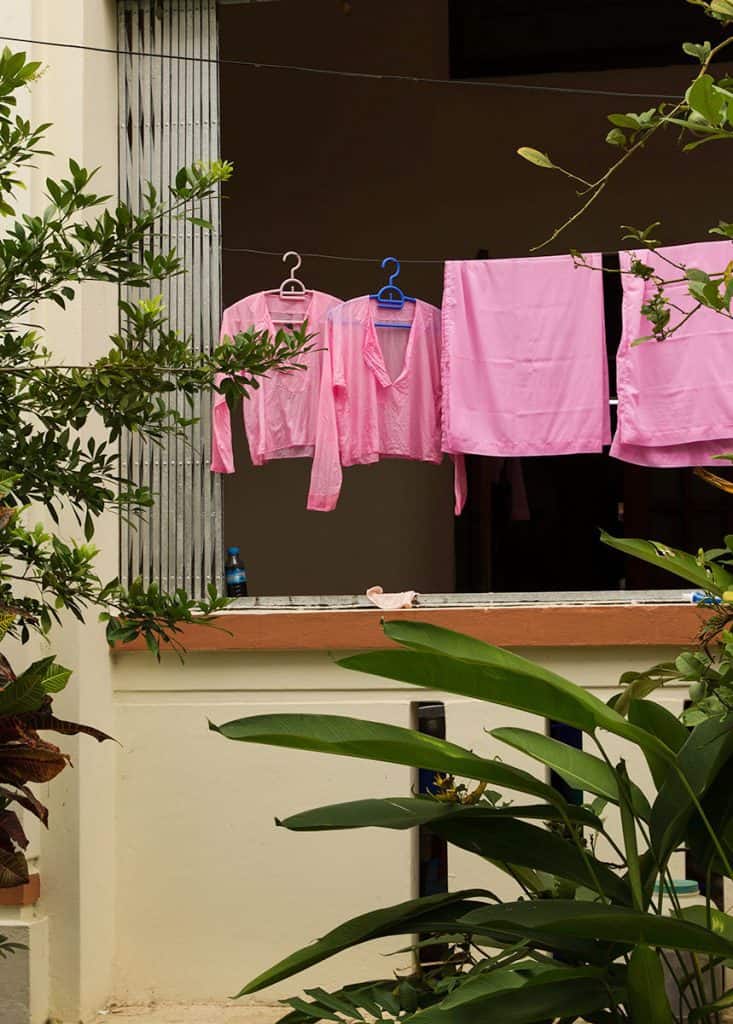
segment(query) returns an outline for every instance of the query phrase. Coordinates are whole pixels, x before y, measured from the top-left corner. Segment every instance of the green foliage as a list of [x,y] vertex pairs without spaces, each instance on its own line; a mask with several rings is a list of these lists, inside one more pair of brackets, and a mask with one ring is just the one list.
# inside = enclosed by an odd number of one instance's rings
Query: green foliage
[[[39,156],[47,124],[35,127],[14,114],[17,92],[36,78],[40,65],[6,49],[0,54],[0,245],[0,642],[9,637],[27,641],[34,630],[46,638],[69,614],[82,621],[91,608],[106,622],[110,644],[142,637],[156,655],[165,641],[180,652],[181,625],[193,621],[208,623],[228,603],[211,584],[205,600],[193,600],[181,589],[171,595],[137,580],[127,589],[116,579],[104,582],[96,573],[95,522],[110,510],[134,521],[153,503],[153,494],[122,474],[117,445],[124,432],[132,432],[145,443],[158,446],[168,434],[183,436],[193,421],[189,411],[200,391],[220,390],[232,406],[258,386],[258,377],[276,367],[298,373],[298,357],[312,347],[305,328],[275,335],[252,330],[225,340],[210,353],[200,353],[168,326],[156,287],[185,270],[175,249],[159,252],[161,220],[174,217],[206,230],[199,207],[233,171],[228,162],[195,163],[178,171],[174,185],[163,196],[149,183],[139,210],[94,191],[95,172],[70,159],[64,177],[45,180],[46,206],[42,213],[16,215],[16,192],[22,185],[20,172]],[[17,675],[0,652],[0,887],[27,881],[26,838],[11,804],[18,804],[47,824],[47,813],[28,785],[48,782],[67,765],[68,757],[38,734],[46,730],[108,739],[100,730],[55,718],[51,698],[68,683],[70,673],[49,655]],[[86,281],[145,291],[139,302],[120,302],[120,328],[109,340],[108,351],[89,364],[75,365],[57,342],[51,345],[38,326],[40,304],[50,302],[66,310]]]
[[[728,35],[714,45],[709,41],[683,43],[682,51],[701,65],[684,94],[677,102],[666,101],[640,112],[610,113],[607,118],[612,127],[605,136],[605,142],[616,151],[613,161],[599,177],[589,179],[562,166],[545,153],[531,147],[520,147],[518,155],[538,167],[558,172],[574,182],[582,204],[537,249],[550,243],[577,221],[602,194],[613,177],[628,160],[639,153],[663,132],[675,131],[683,152],[688,153],[711,142],[730,141],[733,137],[733,77],[725,73],[716,76],[713,72],[714,61],[733,43],[733,35]],[[733,262],[714,274],[678,263],[665,255],[664,274],[638,260],[633,261],[630,270],[621,271],[653,283],[653,290],[641,310],[652,326],[652,334],[637,339],[636,344],[651,340],[664,341],[673,334],[700,308],[707,307],[728,318],[733,317]],[[733,2],[729,0],[687,0],[702,8],[706,14],[727,29],[733,26]],[[662,242],[650,234],[660,226],[657,222],[648,229],[625,228],[624,240],[654,252]],[[669,286],[684,284],[694,301],[690,314],[673,317],[672,312],[680,308],[668,295]],[[733,225],[720,221],[709,233],[726,238],[733,238]],[[587,265],[587,261],[578,254],[577,263]]]
[[[662,708],[626,691],[622,714],[555,673],[477,640],[425,624],[401,621],[385,624],[385,631],[400,647],[344,659],[345,668],[537,714],[580,727],[596,746],[601,757],[564,747],[538,730],[498,728],[491,735],[536,760],[538,777],[550,766],[573,786],[602,797],[595,805],[575,807],[555,791],[538,805],[526,773],[503,761],[395,726],[334,716],[290,714],[258,716],[211,727],[225,738],[410,765],[437,772],[435,796],[359,800],[301,812],[277,823],[296,832],[365,828],[410,829],[422,826],[506,873],[516,886],[516,899],[478,890],[423,898],[361,914],[255,977],[239,994],[258,992],[350,947],[384,936],[419,935],[407,950],[442,945],[447,952],[439,961],[390,978],[353,985],[334,993],[311,989],[309,1000],[291,999],[288,1024],[319,1020],[362,1020],[363,1012],[424,1024],[466,1024],[486,1016],[519,1024],[553,1020],[679,1024],[666,997],[661,959],[684,951],[699,972],[733,956],[733,919],[705,902],[682,911],[670,881],[669,858],[682,842],[693,845],[702,870],[721,870],[731,878],[729,837],[733,841],[733,802],[728,779],[733,747],[733,713],[706,721],[689,731]],[[608,730],[643,752],[652,767],[657,792],[651,804],[630,779],[623,761],[613,766],[602,742]],[[702,988],[678,972],[676,980],[695,1010],[695,1019],[711,1023],[730,994],[717,992],[712,1007]],[[502,786],[511,799],[454,782],[454,772]],[[661,911],[655,891],[662,891],[671,902],[671,916]],[[611,840],[609,815],[618,819],[622,841]]]

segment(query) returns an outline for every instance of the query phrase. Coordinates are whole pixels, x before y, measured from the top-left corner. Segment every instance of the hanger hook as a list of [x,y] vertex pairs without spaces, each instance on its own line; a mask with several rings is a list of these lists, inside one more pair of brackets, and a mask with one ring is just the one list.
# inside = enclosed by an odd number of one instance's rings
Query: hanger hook
[[394,263],[396,268],[389,277],[388,286],[392,286],[397,287],[394,280],[399,276],[401,267],[400,263],[395,257],[387,257],[383,259],[381,266],[384,270],[388,263]]
[[302,258],[296,251],[287,251],[282,258],[283,262],[287,262],[290,257],[295,257],[296,261],[294,265],[290,269],[289,279],[294,279],[296,272],[302,267]]

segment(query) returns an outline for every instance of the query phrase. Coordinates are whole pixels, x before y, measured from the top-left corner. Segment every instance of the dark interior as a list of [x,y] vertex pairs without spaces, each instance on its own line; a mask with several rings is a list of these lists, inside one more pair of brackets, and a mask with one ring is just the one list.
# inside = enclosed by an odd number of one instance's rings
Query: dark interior
[[681,41],[700,41],[704,38],[715,39],[722,34],[715,22],[703,18],[693,5],[666,0],[605,0],[601,3],[584,3],[580,0],[549,0],[543,3],[520,4],[512,0],[450,0],[451,76],[457,78],[527,74],[553,72],[666,66],[679,62]]
[[[384,284],[380,258],[392,254],[403,260],[401,283],[407,292],[440,306],[443,259],[524,256],[575,208],[575,194],[566,180],[530,166],[514,155],[521,144],[548,151],[565,165],[594,175],[614,156],[604,142],[607,113],[646,108],[645,99],[460,87],[461,76],[519,74],[519,83],[662,95],[679,93],[690,74],[679,58],[679,40],[714,38],[715,25],[692,7],[663,0],[586,5],[559,3],[542,6],[560,19],[572,12],[578,28],[604,43],[583,71],[567,55],[585,49],[583,40],[520,25],[515,4],[410,0],[282,0],[220,7],[222,58],[444,79],[454,73],[456,85],[435,85],[261,70],[222,63],[222,155],[237,167],[223,201],[223,280],[225,305],[260,289],[277,287],[285,275],[280,257],[241,250],[299,251],[305,285],[348,299]],[[399,461],[346,469],[340,505],[332,514],[305,511],[310,462],[296,459],[252,468],[239,412],[234,415],[236,473],[224,480],[225,544],[240,545],[254,595],[355,594],[378,582],[387,590],[415,589],[424,593],[644,589],[684,587],[675,578],[602,547],[597,528],[691,549],[716,546],[733,528],[733,503],[685,470],[642,470],[602,455],[520,460],[531,518],[519,521],[512,512],[517,467],[474,456],[469,457],[469,503],[460,519],[452,515],[452,469]],[[662,239],[669,244],[702,239],[717,219],[719,197],[729,186],[730,166],[714,144],[682,156],[666,137],[625,168],[592,210],[545,253],[577,249],[612,253],[622,246],[620,224],[662,221]],[[619,278],[611,275],[606,286],[607,336],[611,368],[619,334]],[[632,22],[634,43],[622,54],[616,43]],[[678,201],[698,181],[694,203]],[[308,253],[351,258],[325,259]]]

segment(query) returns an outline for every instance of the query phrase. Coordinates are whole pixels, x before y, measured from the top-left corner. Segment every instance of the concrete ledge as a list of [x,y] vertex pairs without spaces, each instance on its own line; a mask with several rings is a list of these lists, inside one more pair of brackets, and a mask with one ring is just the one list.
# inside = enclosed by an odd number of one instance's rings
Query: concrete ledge
[[36,873],[30,875],[28,883],[21,885],[8,888],[0,888],[0,907],[23,906],[30,906],[35,904],[40,899],[40,875]]
[[[577,605],[562,604],[505,606],[487,604],[479,607],[416,608],[400,612],[383,613],[378,610],[284,611],[232,611],[219,615],[211,626],[192,624],[184,626],[176,638],[187,651],[223,652],[240,651],[345,651],[384,649],[393,646],[380,628],[380,619],[407,619],[443,626],[503,647],[587,647],[665,645],[684,647],[693,644],[709,612],[694,604],[599,604]],[[147,650],[143,639],[113,648],[115,654],[124,654]],[[162,651],[172,648],[162,645]]]
[[3,960],[0,969],[0,1021],[4,1024],[46,1024],[49,1016],[49,975],[48,918],[36,916],[31,908],[6,908],[0,911],[0,933],[13,942],[23,944],[26,948],[17,951]]

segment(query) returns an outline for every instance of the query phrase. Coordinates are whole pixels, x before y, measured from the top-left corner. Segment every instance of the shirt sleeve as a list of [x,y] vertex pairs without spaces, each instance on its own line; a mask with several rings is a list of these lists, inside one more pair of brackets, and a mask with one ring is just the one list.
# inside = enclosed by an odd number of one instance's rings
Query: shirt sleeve
[[327,317],[324,335],[327,350],[323,360],[316,429],[315,449],[311,473],[310,487],[307,504],[308,509],[314,511],[330,511],[336,508],[342,483],[342,473],[335,404],[332,356],[334,333],[332,318]]
[[[212,472],[221,473],[231,473],[235,472],[233,455],[230,411],[225,396],[215,391],[212,409],[212,447],[210,468]],[[225,341],[227,337],[231,338],[236,332],[229,310],[225,310],[223,316],[220,335],[221,342]],[[224,378],[224,373],[216,376],[216,384],[219,385]]]

